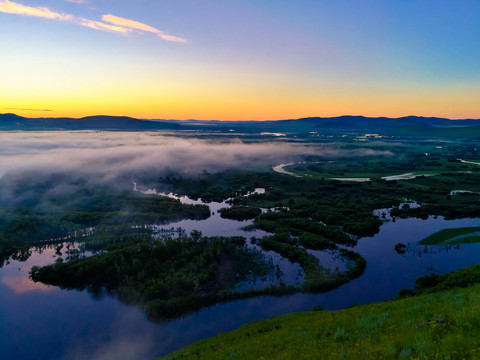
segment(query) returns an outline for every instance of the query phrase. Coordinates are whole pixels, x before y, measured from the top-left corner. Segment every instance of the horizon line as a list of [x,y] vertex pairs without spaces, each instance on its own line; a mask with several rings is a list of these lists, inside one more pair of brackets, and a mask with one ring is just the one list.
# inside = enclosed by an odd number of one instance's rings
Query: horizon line
[[63,116],[51,117],[27,117],[11,112],[0,113],[0,115],[12,115],[26,119],[68,119],[77,120],[94,117],[122,117],[145,121],[175,121],[184,122],[188,121],[209,122],[258,122],[281,121],[291,121],[315,118],[326,119],[330,119],[346,117],[360,117],[368,119],[372,119],[385,118],[394,120],[414,117],[415,118],[421,118],[442,119],[454,121],[461,120],[480,120],[480,118],[452,118],[437,116],[411,115],[397,116],[399,117],[381,116],[376,116],[354,115],[347,114],[332,116],[306,116],[295,118],[271,119],[240,119],[230,120],[208,119],[196,119],[192,118],[184,119],[174,119],[152,118],[147,118],[135,117],[127,115],[109,115],[103,114],[89,115],[78,117]]

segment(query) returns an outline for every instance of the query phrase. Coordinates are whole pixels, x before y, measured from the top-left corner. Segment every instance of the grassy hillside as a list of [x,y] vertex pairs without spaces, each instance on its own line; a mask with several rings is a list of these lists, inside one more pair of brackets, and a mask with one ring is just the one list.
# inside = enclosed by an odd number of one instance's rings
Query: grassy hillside
[[165,360],[190,359],[221,360],[230,359],[345,359],[480,359],[480,284],[468,288],[451,290],[444,292],[361,306],[339,311],[301,312],[251,323],[241,327],[238,330],[201,341],[161,358]]

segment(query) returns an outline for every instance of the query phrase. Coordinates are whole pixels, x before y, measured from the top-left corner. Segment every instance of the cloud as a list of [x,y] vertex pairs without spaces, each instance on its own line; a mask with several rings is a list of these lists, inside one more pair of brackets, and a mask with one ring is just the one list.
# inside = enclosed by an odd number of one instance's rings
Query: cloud
[[312,146],[303,144],[277,141],[258,143],[246,143],[239,141],[210,141],[197,139],[162,136],[155,132],[133,133],[129,132],[107,133],[98,133],[91,131],[82,132],[36,132],[0,133],[0,177],[8,173],[12,174],[32,171],[40,173],[70,172],[89,177],[96,181],[115,182],[121,178],[129,177],[133,180],[142,174],[166,174],[173,172],[195,175],[205,170],[214,172],[232,168],[270,167],[281,163],[299,161],[305,156],[313,155],[331,159],[343,157],[392,155],[392,153],[367,149],[361,153],[325,144]]
[[[326,160],[345,158],[376,156],[392,156],[391,152],[386,151],[368,150],[362,153],[355,149],[343,149],[331,144],[308,144],[279,141],[256,143],[245,143],[239,140],[205,140],[161,135],[157,132],[133,132],[54,131],[50,132],[0,132],[0,202],[2,207],[11,204],[30,203],[32,199],[39,199],[34,206],[40,211],[52,214],[62,214],[67,206],[79,204],[89,200],[88,194],[83,190],[106,186],[120,190],[132,190],[134,181],[142,189],[155,188],[159,191],[173,191],[169,185],[159,183],[159,177],[172,175],[188,178],[201,177],[204,170],[211,174],[231,169],[258,170],[269,171],[275,165],[291,162],[299,162],[311,156],[319,157]],[[93,358],[86,356],[80,358]]]
[[54,110],[50,109],[44,109],[26,108],[22,108],[8,107],[3,109],[12,110],[30,111],[35,111],[50,112]]
[[69,14],[64,14],[55,12],[45,7],[33,7],[27,6],[7,0],[0,0],[0,12],[23,15],[32,16],[50,19],[66,21],[74,21],[74,16]]
[[102,22],[91,20],[83,18],[81,18],[77,20],[77,24],[97,30],[104,31],[116,32],[124,34],[126,34],[132,31],[132,30],[124,27],[107,24],[106,24]]
[[146,359],[151,358],[152,349],[155,345],[155,342],[149,334],[143,334],[142,336],[129,334],[122,336],[116,336],[110,341],[99,345],[99,348],[91,347],[95,350],[85,350],[85,346],[79,346],[71,350],[67,350],[66,359],[71,360],[80,360],[84,359],[99,360],[114,360],[118,359],[129,360]]
[[87,346],[79,340],[78,344],[73,344],[66,349],[66,353],[61,357],[68,360],[81,360],[85,359],[94,360],[115,360],[119,359],[126,360],[149,359],[155,358],[156,349],[159,339],[154,337],[156,332],[153,326],[149,324],[145,327],[139,319],[139,312],[121,308],[115,315],[111,324],[104,331],[109,336],[104,338],[99,337],[94,340],[90,339],[89,342],[95,341],[96,346]]
[[112,23],[112,24],[137,30],[150,32],[155,34],[161,38],[167,41],[180,42],[185,43],[186,41],[185,39],[164,33],[164,32],[153,27],[137,21],[116,16],[109,14],[102,16],[102,20],[106,22]]
[[[84,18],[79,18],[73,15],[60,13],[53,11],[46,7],[33,7],[27,6],[8,0],[0,0],[0,12],[11,14],[39,17],[49,19],[61,21],[65,21],[96,30],[125,34],[131,33],[135,30],[140,31],[145,31],[156,34],[159,37],[167,41],[185,43],[185,39],[164,33],[164,32],[153,27],[136,21],[111,15],[102,15],[103,22]],[[85,0],[66,0],[66,1],[79,4],[85,3]]]
[[15,274],[11,275],[4,276],[1,280],[2,283],[11,289],[17,294],[22,294],[30,292],[50,292],[55,290],[55,288],[44,284],[39,282],[38,283],[31,281],[26,275],[25,277],[21,272],[20,275]]
[[130,28],[156,33],[160,31],[155,28],[150,26],[136,21],[108,14],[109,15],[103,15],[102,18],[103,21],[112,23],[113,24]]
[[141,172],[151,168],[158,172],[172,171],[187,173],[199,173],[203,170],[212,171],[222,170],[234,166],[247,166],[254,163],[268,166],[287,159],[296,159],[300,153],[312,154],[318,151],[291,144],[272,143],[252,144],[245,144],[241,142],[231,142],[227,143],[159,136],[155,133],[110,133],[78,132],[42,132],[40,133],[26,133],[0,134],[0,142],[3,146],[0,150],[0,176],[6,172],[27,171],[74,171],[81,169],[82,173],[108,179],[117,177],[123,174]]

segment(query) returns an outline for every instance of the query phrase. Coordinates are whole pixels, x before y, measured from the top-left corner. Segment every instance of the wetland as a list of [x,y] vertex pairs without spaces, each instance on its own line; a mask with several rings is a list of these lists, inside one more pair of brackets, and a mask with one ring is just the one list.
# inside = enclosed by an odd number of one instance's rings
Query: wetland
[[[0,193],[1,208],[0,243],[3,265],[0,271],[0,292],[4,331],[2,347],[10,357],[46,359],[115,358],[155,358],[221,331],[229,331],[247,322],[319,306],[331,310],[395,297],[401,289],[413,288],[419,276],[441,274],[478,263],[480,170],[476,140],[412,139],[407,137],[375,138],[360,142],[340,136],[327,139],[284,137],[267,141],[250,135],[248,139],[195,139],[152,132],[51,132],[2,133]],[[436,243],[427,240],[434,234],[441,239]],[[394,250],[399,243],[405,245],[401,253]],[[370,181],[345,181],[341,179],[366,179]]]

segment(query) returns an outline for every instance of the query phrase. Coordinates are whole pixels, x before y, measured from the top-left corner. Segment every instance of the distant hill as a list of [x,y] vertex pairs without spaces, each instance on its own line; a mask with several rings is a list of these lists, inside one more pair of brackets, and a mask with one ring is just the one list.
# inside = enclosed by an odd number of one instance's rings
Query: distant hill
[[335,129],[344,131],[349,130],[353,132],[359,132],[363,131],[388,135],[405,135],[424,134],[427,132],[432,135],[434,134],[438,136],[453,134],[463,134],[465,128],[477,127],[477,131],[473,131],[470,135],[480,136],[479,128],[480,124],[480,120],[452,120],[443,118],[410,116],[398,118],[387,118],[385,117],[371,118],[359,116],[344,116],[340,117],[327,119],[323,118],[309,118],[303,120],[315,123],[315,130],[320,131],[328,129],[333,130]]
[[12,114],[0,114],[0,130],[115,130],[134,131],[149,130],[180,129],[180,124],[157,121],[142,120],[129,117],[107,116],[91,116],[77,119],[75,118],[27,118]]
[[442,118],[410,116],[398,118],[351,116],[343,116],[326,118],[314,117],[286,120],[258,121],[213,121],[188,120],[184,121],[176,120],[144,120],[121,116],[91,116],[78,119],[72,118],[27,118],[12,114],[0,114],[0,130],[112,130],[135,131],[158,130],[195,130],[197,134],[214,133],[226,133],[234,135],[239,134],[283,133],[289,136],[305,137],[312,133],[325,134],[345,134],[374,133],[383,135],[402,136],[471,137],[480,137],[480,120],[469,119],[463,120],[453,120]]

